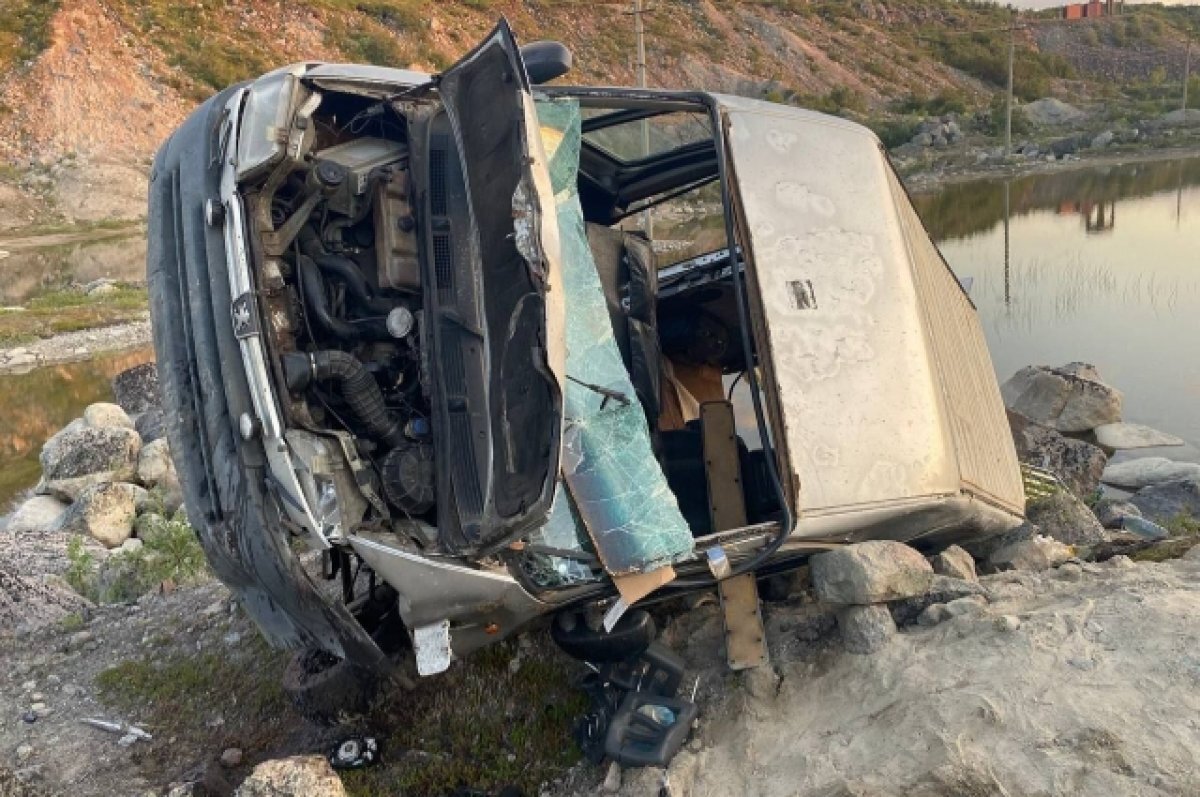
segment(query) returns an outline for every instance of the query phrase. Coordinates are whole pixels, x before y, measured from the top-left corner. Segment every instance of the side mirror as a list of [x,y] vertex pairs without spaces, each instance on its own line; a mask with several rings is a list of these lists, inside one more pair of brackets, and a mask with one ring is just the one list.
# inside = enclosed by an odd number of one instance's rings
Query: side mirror
[[573,59],[571,51],[561,42],[547,40],[532,42],[521,47],[520,54],[525,65],[530,82],[535,85],[546,83],[567,73],[571,68]]

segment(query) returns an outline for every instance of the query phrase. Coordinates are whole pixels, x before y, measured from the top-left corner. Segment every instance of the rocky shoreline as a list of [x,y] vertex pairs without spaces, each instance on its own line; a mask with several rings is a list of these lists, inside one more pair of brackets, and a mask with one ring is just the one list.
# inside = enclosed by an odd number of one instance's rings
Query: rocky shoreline
[[151,345],[152,335],[151,325],[148,316],[146,319],[112,326],[98,327],[63,333],[28,343],[0,349],[0,375],[26,373],[35,368],[57,364],[82,361],[103,354],[145,347]]

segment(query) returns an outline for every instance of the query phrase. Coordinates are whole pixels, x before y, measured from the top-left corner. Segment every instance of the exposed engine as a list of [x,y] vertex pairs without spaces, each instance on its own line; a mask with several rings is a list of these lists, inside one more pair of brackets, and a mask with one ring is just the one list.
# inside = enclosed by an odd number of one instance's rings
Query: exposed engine
[[354,467],[353,484],[346,487],[367,499],[357,514],[339,496],[341,521],[356,523],[373,504],[376,517],[389,515],[425,520],[434,507],[434,453],[431,438],[428,383],[423,374],[421,273],[412,203],[406,121],[389,106],[351,95],[326,96],[312,118],[315,131],[308,157],[276,168],[256,192],[247,192],[262,244],[260,277],[273,346],[277,380],[289,393],[290,427],[342,439],[341,451],[334,447],[334,457],[346,456]]

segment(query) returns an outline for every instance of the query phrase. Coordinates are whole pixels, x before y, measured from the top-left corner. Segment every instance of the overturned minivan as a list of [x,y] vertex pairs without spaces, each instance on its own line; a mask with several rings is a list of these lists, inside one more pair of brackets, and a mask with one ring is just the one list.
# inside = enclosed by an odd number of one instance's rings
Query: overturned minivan
[[[630,604],[750,575],[765,577],[797,568],[814,552],[863,539],[894,539],[930,547],[1003,533],[1020,523],[1025,499],[1018,465],[976,309],[929,239],[876,137],[857,123],[795,108],[705,92],[533,85],[511,31],[504,22],[471,53],[439,76],[370,66],[300,63],[225,90],[202,105],[159,150],[151,177],[148,268],[155,343],[170,439],[190,515],[212,566],[273,643],[305,650],[311,673],[341,661],[363,671],[389,672],[405,657],[426,675],[546,614],[591,610],[610,630]],[[321,553],[321,573],[302,565],[304,548]]]

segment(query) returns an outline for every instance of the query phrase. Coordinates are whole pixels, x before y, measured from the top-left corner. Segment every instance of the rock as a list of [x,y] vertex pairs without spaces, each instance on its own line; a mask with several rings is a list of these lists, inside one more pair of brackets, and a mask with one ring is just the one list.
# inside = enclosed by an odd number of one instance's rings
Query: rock
[[18,762],[22,762],[29,758],[33,753],[33,747],[28,744],[22,744],[17,747],[15,752]]
[[220,756],[220,762],[224,767],[231,768],[239,766],[243,759],[243,753],[241,749],[232,747],[224,750]]
[[1112,143],[1115,137],[1114,133],[1110,130],[1106,130],[1093,138],[1091,142],[1091,149],[1104,149]]
[[968,596],[959,598],[945,604],[946,613],[951,617],[956,617],[981,614],[986,611],[987,607],[986,599],[981,596]]
[[995,629],[1004,633],[1011,633],[1017,631],[1021,626],[1021,620],[1016,615],[1002,615],[995,618],[993,622]]
[[123,542],[117,549],[121,554],[128,554],[135,553],[141,550],[144,545],[143,541],[136,537],[130,537]]
[[1189,515],[1194,518],[1200,518],[1200,477],[1151,485],[1140,490],[1129,499],[1141,512],[1146,518],[1162,522],[1169,521],[1182,514]]
[[1098,543],[1105,539],[1104,528],[1090,509],[1072,493],[1065,491],[1057,491],[1028,505],[1026,511],[1027,520],[1037,526],[1041,533],[1057,541],[1071,545],[1082,545]]
[[931,627],[940,624],[951,617],[945,603],[934,603],[925,607],[916,618],[917,624],[923,627]]
[[82,292],[87,296],[101,296],[114,293],[119,289],[114,279],[101,278],[92,281],[83,286]]
[[165,417],[161,409],[152,408],[137,415],[135,419],[135,428],[141,437],[144,444],[165,438],[166,434],[165,423]]
[[1063,564],[1057,569],[1056,574],[1059,578],[1065,581],[1078,581],[1082,579],[1083,572],[1082,568],[1078,563],[1068,562]]
[[1001,386],[1001,393],[1008,408],[1034,421],[1051,427],[1061,432],[1084,432],[1104,424],[1120,421],[1123,397],[1119,391],[1103,383],[1094,367],[1085,363],[1071,363],[1060,368],[1041,366],[1029,366],[1020,370]]
[[1181,556],[1181,559],[1191,562],[1200,562],[1200,545],[1196,545],[1191,548]]
[[141,447],[141,440],[132,428],[116,427],[93,428],[82,424],[69,425],[49,439],[43,446],[40,457],[44,477],[37,491],[74,501],[87,489],[102,482],[131,481],[136,475],[137,458]]
[[63,516],[59,527],[62,531],[89,535],[110,549],[118,547],[131,536],[138,501],[145,496],[145,491],[136,485],[121,483],[101,483],[93,486],[84,491]]
[[137,477],[147,488],[160,487],[166,492],[180,492],[180,486],[176,470],[170,455],[169,445],[166,439],[159,439],[143,446],[138,456],[137,469]]
[[235,797],[343,797],[346,793],[340,779],[324,757],[313,755],[273,760],[259,764],[236,790]]
[[12,533],[21,533],[33,531],[42,531],[53,528],[68,506],[64,502],[50,496],[33,496],[25,501],[9,516],[5,529]]
[[933,557],[931,564],[935,574],[972,582],[977,580],[974,560],[968,552],[957,545],[953,545]]
[[892,541],[870,541],[855,544],[817,555],[811,559],[810,569],[813,585],[819,599],[827,603],[864,605],[906,598],[926,593],[933,578],[933,568],[918,552],[906,545]]
[[879,650],[896,634],[896,624],[886,606],[877,605],[853,605],[842,608],[838,613],[838,624],[846,650],[855,654],[870,654]]
[[1105,468],[1101,478],[1104,483],[1123,488],[1135,490],[1152,485],[1179,480],[1200,478],[1200,464],[1174,461],[1161,457],[1145,457],[1111,464]]
[[156,363],[147,363],[126,370],[116,375],[111,382],[115,401],[130,415],[161,407]]
[[602,786],[604,793],[615,794],[620,792],[622,778],[620,765],[615,761],[611,761]]
[[920,147],[929,147],[933,145],[933,136],[927,132],[919,132],[911,138],[911,143]]
[[1027,539],[1016,541],[1003,546],[992,553],[989,557],[987,563],[992,570],[1026,570],[1035,571],[1046,570],[1072,558],[1074,554],[1070,547],[1043,535],[1036,535]]
[[1093,431],[1098,444],[1106,449],[1121,450],[1163,446],[1183,446],[1185,441],[1178,437],[1140,424],[1118,422],[1098,426]]
[[1123,518],[1128,516],[1141,517],[1141,512],[1136,505],[1126,500],[1120,499],[1105,498],[1097,502],[1093,508],[1093,512],[1100,523],[1106,529],[1121,529]]
[[1097,489],[1108,458],[1100,448],[1084,441],[1064,436],[1056,430],[1032,420],[1010,409],[1007,414],[1017,453],[1020,461],[1048,470],[1056,475],[1060,482],[1080,498],[1089,495]]
[[1077,121],[1085,117],[1086,113],[1072,105],[1054,98],[1043,98],[1024,104],[1021,108],[1028,120],[1035,125],[1058,125]]
[[1130,515],[1122,518],[1121,530],[1141,538],[1153,540],[1161,540],[1170,536],[1170,532],[1162,526],[1144,518]]
[[104,402],[90,404],[84,411],[83,418],[85,425],[92,428],[101,428],[120,427],[134,430],[134,424],[124,409],[115,404]]
[[924,594],[893,602],[888,605],[896,624],[903,627],[918,622],[921,614],[929,607],[935,604],[945,604],[962,597],[975,596],[987,597],[988,591],[979,583],[935,574],[928,590]]

